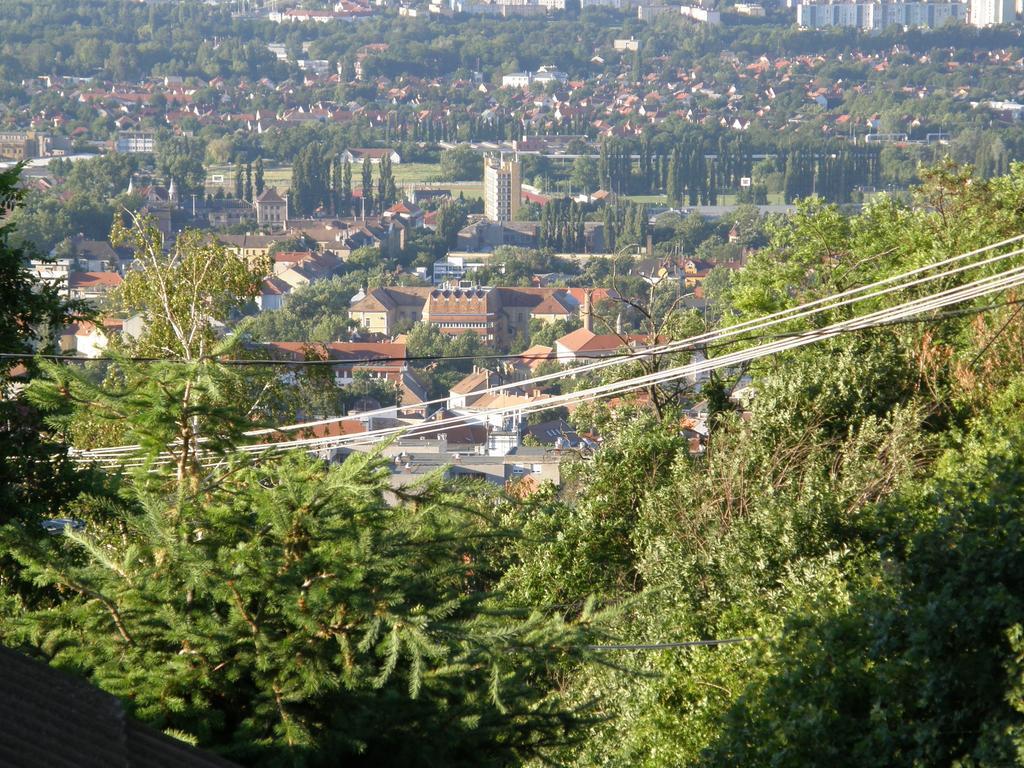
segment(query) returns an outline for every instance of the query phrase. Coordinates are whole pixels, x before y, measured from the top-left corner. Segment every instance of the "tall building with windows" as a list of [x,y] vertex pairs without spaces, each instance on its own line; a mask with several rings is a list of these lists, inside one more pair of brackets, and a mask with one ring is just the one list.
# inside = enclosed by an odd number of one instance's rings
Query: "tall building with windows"
[[977,27],[983,27],[1013,23],[1016,19],[1016,5],[1015,0],[970,0],[970,23]]
[[[832,27],[851,27],[866,31],[878,31],[892,26],[907,27],[938,28],[951,21],[963,22],[967,20],[968,8],[966,3],[953,0],[918,1],[914,0],[890,0],[883,2],[875,0],[831,0],[827,2],[803,2],[797,5],[797,25],[803,28],[820,29]],[[1006,2],[1006,0],[986,0],[993,3]]]
[[487,157],[484,161],[484,193],[485,215],[488,220],[501,223],[513,220],[520,206],[521,190],[520,165],[519,160],[504,160],[503,158]]

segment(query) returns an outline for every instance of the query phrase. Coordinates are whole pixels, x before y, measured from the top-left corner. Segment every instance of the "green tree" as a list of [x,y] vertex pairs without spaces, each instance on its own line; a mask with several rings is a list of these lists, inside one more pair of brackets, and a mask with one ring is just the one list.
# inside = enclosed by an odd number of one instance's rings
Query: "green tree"
[[204,142],[197,138],[182,136],[168,136],[160,139],[157,143],[155,158],[158,170],[167,178],[174,181],[182,199],[194,193],[201,194],[205,180],[205,171],[203,165],[205,150]]
[[261,196],[265,188],[265,174],[263,161],[261,157],[256,159],[256,163],[254,169],[254,187],[256,197]]
[[251,202],[254,199],[253,194],[253,183],[252,166],[251,162],[247,162],[245,168],[244,199]]
[[362,214],[373,214],[373,192],[372,165],[368,158],[363,160],[361,171]]
[[341,215],[346,216],[353,215],[352,205],[353,201],[352,184],[352,174],[351,163],[346,160],[343,165],[340,191],[341,197],[340,199]]
[[483,162],[480,154],[467,145],[458,145],[452,149],[443,151],[440,157],[440,172],[442,180],[451,181],[476,180],[482,179],[483,169]]
[[[0,349],[9,354],[0,361],[0,389],[5,394],[0,400],[0,528],[16,521],[19,531],[26,522],[33,526],[47,517],[80,491],[80,482],[61,447],[47,440],[42,419],[25,401],[20,389],[38,372],[32,353],[53,351],[54,334],[86,309],[78,303],[68,303],[61,300],[58,286],[37,281],[25,267],[29,253],[13,244],[15,225],[9,221],[0,221]],[[20,204],[23,193],[18,184],[20,166],[0,172],[0,211],[8,211]],[[3,599],[4,580],[10,576],[5,559],[0,555],[0,600]]]
[[452,249],[456,246],[459,231],[465,226],[467,219],[466,212],[463,206],[457,201],[445,201],[438,209],[435,225],[435,235],[439,243],[446,251]]
[[592,157],[580,156],[574,160],[570,176],[570,180],[574,189],[580,192],[585,193],[594,192],[599,188],[598,167],[596,162]]
[[1024,441],[1018,414],[1023,390],[1018,380],[997,399],[996,408],[974,424],[965,443],[941,458],[933,481],[911,485],[860,523],[866,539],[879,538],[879,562],[873,563],[874,578],[854,578],[847,593],[818,597],[790,618],[772,652],[770,675],[745,690],[723,722],[722,730],[704,756],[703,764],[773,765],[781,753],[794,762],[833,760],[865,766],[907,766],[927,764],[1008,765],[1017,762],[1024,733],[1024,713],[1021,708],[1024,603],[1018,598],[1024,528],[1019,509]]

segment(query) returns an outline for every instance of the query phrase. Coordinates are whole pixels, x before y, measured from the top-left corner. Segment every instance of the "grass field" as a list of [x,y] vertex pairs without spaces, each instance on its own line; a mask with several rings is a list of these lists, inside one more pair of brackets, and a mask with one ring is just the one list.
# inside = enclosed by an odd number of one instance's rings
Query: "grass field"
[[[647,204],[668,205],[666,195],[630,195],[626,197],[632,201],[638,203]],[[717,198],[718,205],[725,206],[737,205],[738,194],[734,193],[720,193]],[[783,195],[780,193],[770,193],[768,196],[768,204],[776,205],[780,205],[784,203]],[[688,207],[685,198],[683,202],[684,207]]]
[[[458,182],[445,182],[440,180],[440,165],[427,163],[410,163],[392,166],[396,184],[401,188],[411,185],[428,184],[452,189],[457,196],[460,192],[469,198],[482,198],[482,181]],[[234,191],[234,166],[213,166],[207,169],[207,189],[212,191],[219,187],[228,192]],[[279,192],[284,193],[291,187],[291,167],[266,165],[264,173],[266,187],[276,187]],[[353,170],[353,186],[359,188],[362,171],[357,165]],[[213,181],[216,176],[222,177],[222,181]],[[377,173],[375,168],[374,178],[376,181]]]
[[[440,165],[435,163],[406,163],[393,166],[394,177],[399,188],[404,189],[416,185],[427,185],[451,189],[455,196],[462,194],[467,198],[475,199],[483,197],[482,181],[446,182],[440,179]],[[234,189],[234,166],[213,166],[208,169],[207,189],[212,192],[219,186],[229,193]],[[275,187],[282,195],[291,187],[291,166],[277,166],[267,165],[264,174],[266,187]],[[666,195],[628,195],[628,199],[638,203],[658,205],[667,205]],[[737,195],[733,193],[722,193],[717,196],[719,205],[737,205]],[[773,204],[783,204],[781,192],[768,195],[768,203]],[[359,188],[361,173],[360,168],[356,165],[353,169],[353,186]],[[213,176],[223,176],[223,181],[219,183],[213,182]],[[374,179],[378,175],[375,168]]]

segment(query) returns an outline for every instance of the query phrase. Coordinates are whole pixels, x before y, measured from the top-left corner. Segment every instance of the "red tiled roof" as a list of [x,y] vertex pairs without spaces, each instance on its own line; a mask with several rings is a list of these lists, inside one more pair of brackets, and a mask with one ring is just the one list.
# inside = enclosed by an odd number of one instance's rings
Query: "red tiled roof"
[[556,343],[573,352],[610,352],[620,349],[627,343],[643,342],[647,338],[639,335],[629,335],[624,337],[625,341],[616,334],[597,334],[585,328],[580,328],[558,339]]
[[81,288],[99,286],[115,287],[120,285],[123,281],[120,275],[114,272],[74,272],[69,275],[68,284],[70,288]]

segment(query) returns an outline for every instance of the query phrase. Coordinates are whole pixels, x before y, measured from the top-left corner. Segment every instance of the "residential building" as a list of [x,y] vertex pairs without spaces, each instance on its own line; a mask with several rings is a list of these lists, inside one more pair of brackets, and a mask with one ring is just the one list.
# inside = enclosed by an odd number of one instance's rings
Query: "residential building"
[[276,243],[286,238],[283,234],[271,235],[260,235],[246,234],[244,235],[218,235],[217,238],[226,248],[237,256],[251,263],[268,259],[269,249]]
[[257,306],[261,311],[268,311],[280,309],[284,306],[285,297],[291,290],[291,285],[275,276],[271,276],[264,279],[261,285],[259,294],[254,299]]
[[448,408],[453,409],[471,407],[487,390],[499,386],[506,382],[497,373],[486,369],[473,368],[475,369],[451,388],[448,400]]
[[983,27],[1013,23],[1016,19],[1016,5],[1014,0],[970,0],[970,24],[979,27]]
[[115,272],[71,272],[68,277],[68,298],[90,301],[96,303],[103,302],[123,281],[121,276]]
[[397,385],[405,383],[403,375],[408,369],[406,345],[402,343],[343,342],[339,341],[324,344],[304,342],[267,342],[261,346],[272,359],[299,362],[312,359],[330,360],[336,386],[344,386],[353,382],[356,374],[362,372],[379,379],[385,379]]
[[338,272],[343,263],[338,256],[330,252],[316,254],[308,253],[301,258],[291,263],[274,264],[275,277],[287,284],[293,290],[318,281],[328,279]]
[[100,325],[83,319],[64,328],[59,340],[61,354],[69,354],[91,359],[100,358],[108,344],[110,338],[122,332],[123,321],[112,318],[105,318]]
[[594,331],[594,304],[597,303],[593,292],[587,291],[580,311],[583,327],[569,333],[555,341],[554,357],[560,364],[566,364],[619,354],[626,350],[646,347],[647,337],[642,335],[615,333],[599,334]]
[[486,157],[484,161],[484,194],[485,216],[489,221],[504,222],[512,221],[519,209],[522,192],[519,161],[492,157]]
[[598,358],[613,356],[643,346],[646,337],[638,335],[622,336],[615,334],[597,334],[591,328],[585,327],[576,330],[556,340],[555,345],[555,359],[561,364],[584,362]]
[[566,288],[420,288],[390,287],[373,289],[355,298],[348,314],[368,331],[389,336],[417,322],[428,323],[448,335],[475,334],[488,342],[509,340],[528,330],[530,319],[537,319],[549,323],[575,315],[578,304]]
[[660,3],[654,3],[650,4],[641,4],[637,5],[637,16],[638,20],[648,22],[663,14],[676,12],[677,6]]
[[[832,27],[848,27],[868,31],[878,31],[892,26],[936,28],[950,21],[967,21],[967,3],[951,1],[947,2],[826,2],[804,3],[797,5],[797,24],[801,27],[811,29],[822,29]],[[994,3],[1008,1],[1012,12],[1014,0],[986,0]]]
[[464,278],[468,273],[482,268],[487,264],[483,261],[470,259],[464,256],[450,254],[443,260],[433,263],[432,281],[435,286],[447,283],[456,283]]
[[537,72],[517,72],[502,76],[502,88],[528,88],[535,83],[546,85],[553,82],[561,84],[565,84],[568,80],[567,73],[560,71],[549,65],[538,67]]
[[123,154],[127,153],[132,154],[137,154],[154,153],[156,138],[154,131],[119,131],[114,146],[115,152]]
[[401,156],[397,151],[392,148],[348,148],[341,155],[341,161],[356,164],[361,164],[367,160],[374,164],[379,164],[386,155],[395,166],[401,163]]
[[[505,454],[485,454],[485,446],[479,454],[451,450],[456,446],[451,439],[440,437],[433,439],[397,441],[383,451],[395,458],[392,466],[391,485],[397,489],[421,482],[427,477],[440,475],[447,479],[465,478],[483,480],[519,493],[522,485],[534,490],[546,482],[560,485],[560,465],[564,456],[558,452],[543,448],[518,447]],[[471,431],[469,427],[455,426],[444,435],[458,435]],[[483,432],[483,427],[473,424],[472,431]],[[491,442],[489,433],[485,442]]]
[[18,162],[36,157],[38,153],[38,142],[34,133],[30,131],[6,131],[0,130],[0,160],[13,160]]
[[692,19],[692,20],[711,25],[721,25],[721,17],[720,12],[701,7],[682,5],[679,10],[682,16]]
[[528,72],[517,72],[502,76],[502,88],[528,88],[532,80],[532,75]]
[[254,202],[257,224],[262,227],[277,231],[283,231],[287,228],[288,218],[288,204],[287,199],[278,194],[277,189],[272,187],[266,189],[258,196]]

